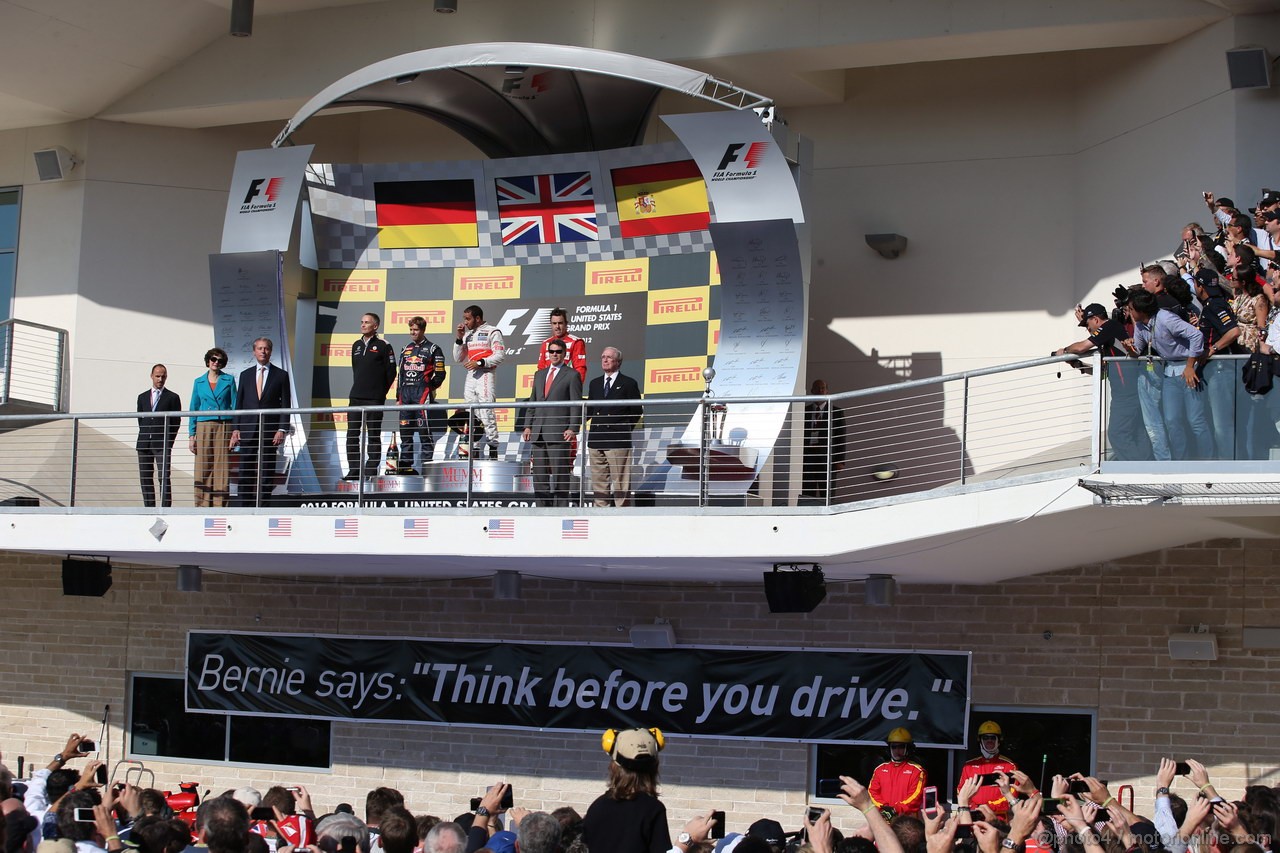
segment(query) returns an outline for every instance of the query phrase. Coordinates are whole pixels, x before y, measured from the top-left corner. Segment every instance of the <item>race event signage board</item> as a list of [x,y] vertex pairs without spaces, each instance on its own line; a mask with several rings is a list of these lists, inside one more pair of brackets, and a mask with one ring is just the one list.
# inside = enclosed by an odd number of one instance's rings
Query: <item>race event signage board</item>
[[695,736],[824,742],[880,743],[892,728],[909,725],[918,746],[964,747],[970,694],[971,656],[968,652],[694,647],[640,650],[629,645],[514,643],[341,636],[189,631],[186,658],[186,708],[188,712],[380,722],[595,731],[608,727],[656,726],[669,733]]

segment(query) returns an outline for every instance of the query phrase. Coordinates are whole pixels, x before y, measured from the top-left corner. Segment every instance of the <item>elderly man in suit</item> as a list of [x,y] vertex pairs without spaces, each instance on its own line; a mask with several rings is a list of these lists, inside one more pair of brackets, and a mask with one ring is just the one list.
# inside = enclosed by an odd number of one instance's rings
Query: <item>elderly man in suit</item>
[[180,396],[166,388],[167,368],[162,364],[155,364],[151,371],[152,388],[141,393],[137,400],[137,411],[157,413],[151,416],[139,418],[139,430],[135,448],[138,455],[140,482],[145,507],[156,507],[156,481],[158,476],[161,507],[171,507],[171,469],[172,449],[181,424],[178,417],[164,417],[161,413],[182,411]]
[[[639,405],[609,405],[589,404],[587,410],[590,426],[587,439],[595,507],[627,506],[630,496],[632,434],[643,412]],[[641,400],[640,389],[634,379],[621,373],[622,355],[617,347],[606,347],[601,354],[601,365],[604,373],[589,382],[588,401]]]
[[274,342],[264,337],[253,341],[255,364],[241,372],[237,386],[238,392],[236,408],[239,413],[230,440],[232,447],[239,446],[239,471],[236,506],[261,506],[268,504],[273,490],[278,448],[282,445],[289,431],[289,414],[283,411],[262,412],[262,410],[285,410],[292,404],[288,372],[270,363]]
[[[578,409],[572,406],[522,408],[520,415],[523,441],[532,441],[534,491],[540,505],[567,506],[568,498],[571,444],[576,436],[578,423]],[[550,364],[535,373],[530,400],[534,402],[582,400],[582,381],[576,370],[565,364],[566,343],[554,340],[546,346]]]

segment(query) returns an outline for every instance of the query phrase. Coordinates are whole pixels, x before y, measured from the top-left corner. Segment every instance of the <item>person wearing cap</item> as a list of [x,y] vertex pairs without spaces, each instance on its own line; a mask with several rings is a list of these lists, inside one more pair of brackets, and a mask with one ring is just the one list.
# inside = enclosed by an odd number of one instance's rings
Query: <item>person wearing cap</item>
[[[1111,459],[1118,461],[1148,461],[1152,459],[1152,440],[1144,421],[1138,395],[1138,387],[1141,365],[1135,362],[1104,363],[1103,371],[1108,383],[1109,410],[1107,422],[1107,433]],[[1116,320],[1112,319],[1104,306],[1098,303],[1092,303],[1082,308],[1078,305],[1076,315],[1080,325],[1089,331],[1088,337],[1055,351],[1055,355],[1088,353],[1096,349],[1106,358],[1118,358],[1135,354],[1125,344],[1129,336],[1124,326]],[[1156,437],[1164,436],[1162,423]]]
[[1205,191],[1203,195],[1206,204],[1214,218],[1220,234],[1223,231],[1231,218],[1237,211],[1233,202],[1229,197],[1215,198],[1214,193]]
[[746,833],[729,833],[715,844],[712,853],[783,853],[787,848],[786,834],[781,824],[774,820],[765,818],[758,820],[751,825]]
[[1240,332],[1235,313],[1229,303],[1215,271],[1202,268],[1194,277],[1196,292],[1202,306],[1199,329],[1205,334],[1205,353],[1200,360],[1202,374],[1206,389],[1214,434],[1215,447],[1220,458],[1234,459],[1236,414],[1237,372],[1238,361],[1211,357],[1218,355],[1239,354],[1245,352],[1237,342]]
[[1277,259],[1277,249],[1280,249],[1280,210],[1272,210],[1262,211],[1260,207],[1259,219],[1262,223],[1262,229],[1254,229],[1254,243],[1244,243],[1253,249],[1264,271],[1270,267]]
[[1252,243],[1270,249],[1276,248],[1271,243],[1270,237],[1266,229],[1266,214],[1275,210],[1280,206],[1280,194],[1265,189],[1263,196],[1256,207],[1248,209],[1253,218]]
[[956,808],[966,810],[986,806],[1002,818],[1008,815],[1011,804],[996,783],[983,781],[981,777],[999,773],[1011,776],[1018,769],[1013,761],[1000,753],[1002,730],[998,723],[988,720],[979,725],[978,736],[981,754],[965,762],[959,779],[958,788],[963,788],[970,779],[977,779],[979,784],[967,803]]
[[927,783],[924,767],[908,759],[914,742],[907,728],[899,727],[890,731],[886,738],[890,760],[877,766],[873,772],[868,789],[873,802],[890,820],[895,815],[915,815],[920,811],[923,800],[923,789]]
[[670,838],[665,807],[658,798],[659,753],[664,744],[662,733],[656,728],[636,728],[621,731],[607,730],[602,737],[602,746],[610,756],[607,791],[592,803],[583,819],[583,838],[589,849],[614,853],[685,853],[692,844],[702,841],[709,835],[712,823],[710,810],[690,820],[673,845]]
[[783,828],[780,823],[771,819],[763,818],[752,823],[746,834],[746,838],[758,839],[768,845],[774,853],[782,853],[786,845],[786,836]]

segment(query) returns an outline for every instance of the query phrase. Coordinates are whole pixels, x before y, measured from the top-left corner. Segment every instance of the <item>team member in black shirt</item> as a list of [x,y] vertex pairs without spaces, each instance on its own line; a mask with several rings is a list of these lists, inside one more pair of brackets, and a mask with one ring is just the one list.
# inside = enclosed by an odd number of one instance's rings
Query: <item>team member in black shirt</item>
[[[1117,362],[1104,365],[1104,369],[1108,380],[1110,404],[1107,422],[1107,435],[1110,446],[1110,458],[1116,461],[1143,461],[1152,459],[1151,446],[1142,417],[1137,390],[1139,364]],[[1076,311],[1081,323],[1090,333],[1087,338],[1057,350],[1054,355],[1089,353],[1096,349],[1105,357],[1120,357],[1132,355],[1126,341],[1131,337],[1125,326],[1110,317],[1105,307],[1097,302]]]
[[[365,313],[361,321],[361,338],[354,342],[351,355],[353,382],[348,401],[355,406],[385,406],[388,391],[396,379],[396,357],[393,347],[376,335],[380,324],[380,317],[373,313]],[[366,460],[363,470],[367,476],[377,475],[381,457],[381,438],[382,412],[353,413],[348,418],[346,446],[348,473],[345,479],[352,480],[359,479],[361,472],[360,436],[362,428],[368,430]]]
[[1195,274],[1196,294],[1202,305],[1199,328],[1205,336],[1205,353],[1200,362],[1207,393],[1217,453],[1224,459],[1247,458],[1236,453],[1239,443],[1236,437],[1236,396],[1241,384],[1237,380],[1239,360],[1211,359],[1212,354],[1243,354],[1245,349],[1236,342],[1241,332],[1235,315],[1220,284],[1218,274],[1212,269],[1202,269]]

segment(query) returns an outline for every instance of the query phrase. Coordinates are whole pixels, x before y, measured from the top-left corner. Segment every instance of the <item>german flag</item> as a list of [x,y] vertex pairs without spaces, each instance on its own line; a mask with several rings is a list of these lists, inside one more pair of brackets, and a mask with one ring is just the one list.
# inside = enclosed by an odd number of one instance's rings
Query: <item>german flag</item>
[[710,221],[709,205],[702,175],[693,160],[680,161],[631,167],[612,170],[612,179],[620,223],[620,237],[629,238],[707,229]]
[[379,247],[383,249],[473,247],[478,245],[476,202],[474,181],[468,179],[452,180],[377,182],[374,187]]

